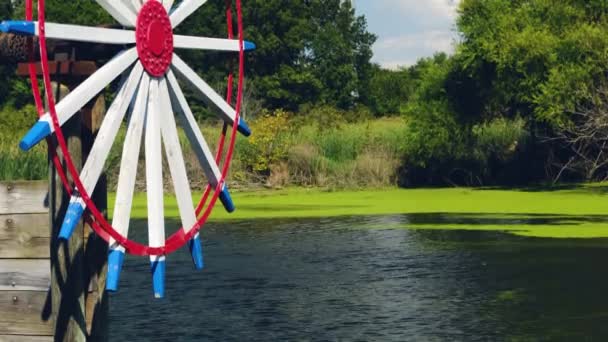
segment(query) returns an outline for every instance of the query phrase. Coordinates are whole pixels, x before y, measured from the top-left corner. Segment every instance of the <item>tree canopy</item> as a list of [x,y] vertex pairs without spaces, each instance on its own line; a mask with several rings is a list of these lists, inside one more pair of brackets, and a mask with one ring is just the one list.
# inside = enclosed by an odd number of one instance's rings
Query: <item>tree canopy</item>
[[[246,39],[256,43],[257,50],[249,54],[247,62],[247,86],[252,100],[259,100],[267,109],[282,108],[295,111],[303,106],[318,105],[330,105],[345,109],[352,108],[356,103],[365,102],[372,76],[371,47],[377,38],[367,31],[367,24],[364,16],[357,16],[349,1],[333,0],[248,0],[242,2],[245,33]],[[48,21],[86,25],[112,24],[113,20],[102,8],[92,1],[74,1],[48,0],[46,7]],[[178,32],[211,37],[225,37],[227,33],[225,18],[225,0],[210,0],[178,28]],[[181,52],[194,68],[204,74],[211,85],[221,88],[227,71],[226,56],[219,53]],[[5,4],[0,10],[1,17],[9,17],[10,2]],[[16,1],[17,16],[23,16],[23,1]]]
[[[479,85],[490,88],[483,98],[484,110],[490,112],[503,112],[512,115],[535,115],[537,119],[559,126],[569,121],[568,113],[572,113],[581,102],[594,101],[594,89],[605,84],[605,74],[608,63],[608,2],[601,0],[565,0],[558,3],[541,0],[513,1],[508,0],[465,0],[461,3],[458,27],[462,37],[462,43],[458,49],[457,58],[463,71],[477,79]],[[478,89],[480,95],[488,90]]]

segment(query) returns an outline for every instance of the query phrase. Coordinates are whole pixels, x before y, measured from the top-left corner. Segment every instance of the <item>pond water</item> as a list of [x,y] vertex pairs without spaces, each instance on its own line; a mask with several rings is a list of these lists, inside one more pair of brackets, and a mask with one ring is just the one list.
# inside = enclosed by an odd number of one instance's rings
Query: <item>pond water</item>
[[[498,232],[409,230],[390,227],[408,224],[407,215],[338,218],[334,219],[265,220],[207,225],[203,231],[206,268],[203,272],[194,271],[187,252],[181,251],[168,259],[167,299],[153,300],[147,259],[127,258],[119,292],[111,295],[111,341],[210,341],[343,340],[347,341],[486,340],[607,340],[608,331],[608,240],[561,240],[526,238]],[[145,229],[136,229],[141,237],[145,241]]]

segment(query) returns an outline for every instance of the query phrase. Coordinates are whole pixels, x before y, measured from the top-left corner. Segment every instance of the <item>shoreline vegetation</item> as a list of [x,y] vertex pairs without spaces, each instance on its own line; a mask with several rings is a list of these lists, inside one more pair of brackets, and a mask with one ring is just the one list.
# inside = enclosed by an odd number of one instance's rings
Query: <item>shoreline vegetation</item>
[[[349,122],[337,115],[323,120],[312,118],[300,118],[283,110],[270,113],[266,113],[249,122],[254,134],[248,138],[238,136],[229,177],[229,187],[236,189],[254,189],[262,187],[276,188],[293,186],[347,188],[372,188],[396,186],[404,148],[403,137],[407,129],[406,121],[400,117],[375,119],[368,118],[355,122]],[[42,142],[29,152],[22,152],[17,145],[29,124],[25,124],[19,129],[15,127],[5,132],[13,132],[0,137],[0,180],[37,180],[46,179],[48,170],[46,143]],[[189,178],[193,189],[202,190],[206,184],[205,176],[185,134],[180,130],[180,139]],[[109,192],[115,190],[119,174],[125,131],[124,126],[119,132],[106,162],[106,172]],[[203,133],[212,151],[216,150],[217,141],[222,128],[215,122],[205,122],[200,124]],[[145,168],[144,151],[141,150],[136,191],[145,191]],[[169,173],[164,172],[165,192],[172,192],[172,184]],[[327,109],[319,115],[328,114]],[[163,167],[168,170],[166,163]]]
[[[545,238],[608,238],[608,205],[606,199],[608,184],[603,183],[563,185],[559,187],[510,189],[488,188],[387,189],[329,191],[317,188],[288,188],[280,190],[264,190],[232,193],[238,210],[232,214],[225,213],[219,204],[214,210],[209,222],[238,220],[306,218],[359,216],[402,215],[402,219],[382,225],[377,229],[433,229],[501,231],[521,236]],[[146,219],[145,193],[138,193],[135,198],[132,216],[136,219]],[[179,219],[175,198],[167,195],[165,202],[167,218]],[[113,193],[110,197],[110,209],[114,199]],[[196,194],[193,200],[197,201],[200,194]]]

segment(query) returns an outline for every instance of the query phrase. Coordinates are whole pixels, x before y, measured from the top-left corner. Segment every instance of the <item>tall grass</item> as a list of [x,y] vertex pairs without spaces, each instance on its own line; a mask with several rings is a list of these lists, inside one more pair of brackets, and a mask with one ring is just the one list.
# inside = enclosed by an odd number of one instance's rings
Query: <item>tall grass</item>
[[28,152],[21,151],[18,147],[18,143],[21,137],[21,134],[10,133],[4,132],[0,139],[0,180],[37,180],[46,179],[48,175],[48,169],[46,145],[44,143]]
[[[315,122],[282,118],[278,122],[269,117],[251,122],[254,135],[248,139],[239,135],[230,175],[230,182],[233,187],[269,186],[274,187],[291,185],[329,187],[379,187],[395,184],[395,174],[404,150],[405,121],[398,118],[373,120],[329,126]],[[17,145],[25,130],[5,130],[0,137],[0,180],[34,180],[47,178],[48,168],[46,144],[42,143],[29,152],[22,152]],[[194,189],[202,189],[208,182],[184,133],[180,131],[179,136],[191,185]],[[122,152],[126,131],[124,126],[119,132],[106,162],[106,172],[110,189],[115,189],[119,176]],[[201,124],[202,131],[214,155],[221,128],[220,124]],[[145,191],[145,163],[142,144],[138,173],[137,190]],[[165,166],[165,188],[172,190],[169,172]]]
[[331,187],[377,187],[395,184],[396,178],[396,173],[404,148],[404,137],[407,127],[404,120],[397,118],[392,118],[345,124],[329,129],[325,129],[314,124],[310,124],[297,130],[292,138],[290,151],[287,163],[290,174],[290,182],[297,185]]
[[27,106],[20,110],[15,110],[7,106],[0,111],[0,180],[35,180],[46,179],[48,174],[47,152],[45,143],[40,144],[28,152],[24,152],[19,149],[18,144],[21,138],[25,133],[28,128],[36,120],[36,109],[32,106]]

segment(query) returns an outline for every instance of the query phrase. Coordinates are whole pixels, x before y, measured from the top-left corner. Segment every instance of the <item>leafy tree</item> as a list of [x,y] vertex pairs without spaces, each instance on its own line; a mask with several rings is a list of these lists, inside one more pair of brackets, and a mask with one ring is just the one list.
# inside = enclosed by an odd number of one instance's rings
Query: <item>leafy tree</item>
[[[297,110],[304,105],[322,103],[349,108],[365,96],[371,77],[371,47],[376,37],[368,32],[365,17],[357,17],[349,1],[324,0],[297,1],[293,0],[249,0],[243,2],[243,16],[246,39],[256,43],[257,50],[247,55],[247,86],[253,88],[253,96],[262,99],[267,107]],[[200,35],[222,37],[227,34],[224,22],[224,0],[209,0],[199,12],[183,24],[183,32]],[[190,52],[186,54],[198,69],[219,85],[223,82],[226,71],[225,65],[217,67],[218,54]]]
[[458,26],[464,40],[458,50],[458,56],[464,70],[485,85],[491,85],[491,95],[486,97],[483,110],[502,112],[512,116],[519,114],[525,117],[533,115],[540,120],[559,126],[567,123],[570,119],[568,114],[574,111],[577,104],[593,101],[592,90],[604,82],[605,69],[608,64],[608,21],[605,14],[608,7],[605,1],[567,0],[557,3],[540,0],[514,1],[506,0],[464,0],[461,4]]
[[362,17],[356,17],[350,1],[330,0],[311,1],[312,13],[312,21],[315,32],[309,46],[310,48],[309,55],[310,65],[315,75],[323,83],[322,101],[344,109],[351,108],[360,97],[365,101],[372,75],[372,66],[370,62],[372,55],[371,45],[376,41],[376,36],[368,32],[366,20]]
[[376,64],[372,72],[372,76],[366,98],[366,103],[376,116],[391,115],[400,113],[401,109],[409,100],[414,89],[413,84],[414,80],[411,77],[407,69],[401,70],[394,70],[382,69]]

